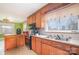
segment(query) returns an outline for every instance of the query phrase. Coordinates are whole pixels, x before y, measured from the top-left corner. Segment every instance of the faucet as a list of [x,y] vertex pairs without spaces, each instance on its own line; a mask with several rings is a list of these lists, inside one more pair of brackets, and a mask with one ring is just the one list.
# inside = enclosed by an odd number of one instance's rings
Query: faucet
[[69,37],[65,39],[67,40],[65,41],[69,41],[70,38],[71,40],[71,37]]

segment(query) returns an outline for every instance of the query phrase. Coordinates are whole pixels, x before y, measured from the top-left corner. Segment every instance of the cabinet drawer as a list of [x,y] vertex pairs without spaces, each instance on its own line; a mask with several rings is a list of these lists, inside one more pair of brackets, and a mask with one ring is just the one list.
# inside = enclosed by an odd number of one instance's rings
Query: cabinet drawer
[[60,48],[64,50],[69,51],[70,49],[70,45],[58,42],[52,42],[52,46]]
[[71,52],[71,54],[75,54],[79,55],[79,47],[71,46],[70,54]]
[[45,39],[44,40],[43,38],[42,43],[50,45],[52,45],[52,41]]

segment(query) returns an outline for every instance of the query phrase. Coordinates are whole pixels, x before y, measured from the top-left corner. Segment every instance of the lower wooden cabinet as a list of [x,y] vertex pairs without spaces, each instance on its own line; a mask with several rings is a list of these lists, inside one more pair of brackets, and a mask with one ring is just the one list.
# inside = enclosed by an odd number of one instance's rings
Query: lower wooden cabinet
[[52,51],[51,52],[52,48],[52,47],[46,44],[42,44],[42,55],[51,55]]
[[71,46],[70,54],[75,55],[79,55],[79,47],[73,46]]
[[32,50],[35,51],[36,51],[36,37],[33,36],[32,39]]
[[9,36],[5,36],[5,51],[18,47],[24,46],[25,44],[25,40],[24,35],[7,35]]
[[37,54],[46,55],[66,55],[75,54],[79,55],[79,47],[72,46],[72,45],[59,42],[52,41],[41,38],[33,36],[32,39],[32,50],[36,52]]
[[5,51],[12,49],[16,47],[16,36],[14,35],[10,35],[12,36],[5,36]]
[[25,44],[25,40],[24,35],[16,35],[16,46],[19,47],[26,45]]
[[53,55],[69,55],[69,52],[62,50],[63,49],[53,47],[52,49],[53,53]]
[[32,37],[32,50],[36,52],[37,54],[41,54],[41,39],[36,37]]
[[40,55],[41,53],[41,43],[42,45],[41,40],[40,38],[36,38],[36,53]]
[[42,44],[42,55],[68,55],[70,53],[68,52],[58,48],[56,48],[46,44]]

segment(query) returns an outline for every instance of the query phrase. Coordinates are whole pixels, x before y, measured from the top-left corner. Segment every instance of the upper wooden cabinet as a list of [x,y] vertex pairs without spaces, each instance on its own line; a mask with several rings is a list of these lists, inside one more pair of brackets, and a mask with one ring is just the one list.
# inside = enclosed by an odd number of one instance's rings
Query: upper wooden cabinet
[[32,15],[28,17],[27,20],[27,24],[37,23],[36,22],[36,15]]
[[32,15],[32,23],[36,23],[36,15],[34,15],[36,14]]
[[47,14],[46,13],[56,9],[64,6],[68,4],[69,3],[50,3],[48,4],[44,7],[41,9],[41,13],[43,14]]
[[37,28],[41,28],[41,12],[40,11],[36,13],[36,26]]
[[32,24],[32,17],[31,16],[27,18],[27,24]]
[[33,14],[27,18],[27,24],[29,24],[36,23],[36,27],[39,28],[44,28],[45,24],[44,25],[45,20],[42,19],[45,14],[50,11],[52,11],[56,9],[64,6],[70,4],[68,3],[50,3],[48,4]]

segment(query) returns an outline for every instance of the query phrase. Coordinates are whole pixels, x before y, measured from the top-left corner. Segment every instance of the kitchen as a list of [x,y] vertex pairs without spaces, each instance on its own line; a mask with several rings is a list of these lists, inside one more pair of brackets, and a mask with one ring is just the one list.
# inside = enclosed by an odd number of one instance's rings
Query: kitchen
[[[0,22],[0,39],[1,37],[0,42],[0,47],[3,49],[0,49],[0,51],[1,51],[3,55],[79,55],[79,7],[78,9],[79,5],[78,3],[39,3],[35,4],[31,3],[32,4],[0,4],[0,8],[4,8],[0,11],[5,13],[2,13],[0,19],[1,19]],[[13,10],[10,9],[10,10],[7,8],[12,7],[13,7]],[[13,15],[14,15],[14,17],[10,17]],[[29,5],[29,9],[28,7]],[[4,9],[6,10],[3,10]],[[16,16],[18,17],[15,17]]]

